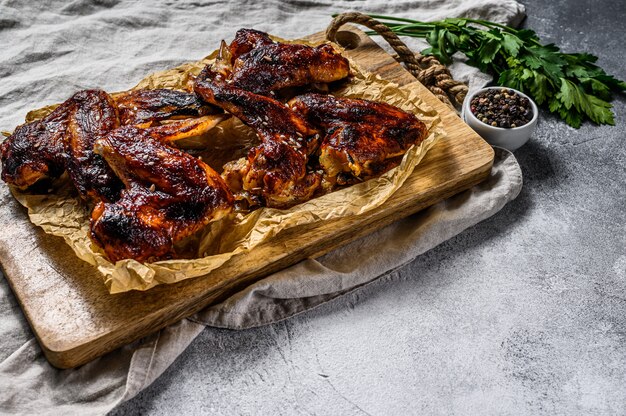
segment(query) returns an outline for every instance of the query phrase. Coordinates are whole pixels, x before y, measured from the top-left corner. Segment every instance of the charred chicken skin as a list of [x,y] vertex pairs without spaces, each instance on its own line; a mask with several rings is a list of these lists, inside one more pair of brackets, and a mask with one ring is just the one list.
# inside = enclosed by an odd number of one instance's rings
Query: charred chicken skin
[[246,159],[233,162],[226,165],[223,175],[231,189],[235,192],[240,200],[246,199],[250,204],[263,203],[267,206],[285,208],[310,199],[321,183],[321,174],[307,170],[308,156],[317,145],[317,132],[300,116],[275,99],[250,92],[228,82],[227,75],[213,71],[210,67],[206,67],[196,80],[194,88],[196,93],[209,103],[216,105],[238,118],[256,131],[261,143],[250,150]]
[[290,101],[290,107],[312,125],[324,131],[325,135],[321,141],[318,153],[319,164],[324,172],[324,187],[328,190],[336,185],[345,185],[377,176],[398,165],[402,157],[412,145],[419,145],[427,135],[426,125],[413,115],[393,106],[383,103],[359,99],[337,98],[331,95],[315,94],[311,93],[296,97]]
[[266,33],[250,29],[241,29],[237,33],[229,48],[230,54],[230,64],[232,68],[232,82],[235,86],[254,93],[265,95],[280,89],[318,83],[328,83],[346,78],[349,74],[349,62],[330,45],[326,44],[315,47],[299,44],[290,44],[275,42]]
[[105,252],[112,262],[129,258],[139,261],[150,261],[174,256],[174,243],[196,232],[210,222],[221,218],[232,210],[233,203],[232,194],[220,176],[206,164],[191,155],[167,145],[151,135],[151,129],[141,129],[130,126],[118,129],[96,141],[95,152],[104,158],[124,184],[125,188],[118,200],[112,203],[102,201],[93,209],[91,221],[91,237]]

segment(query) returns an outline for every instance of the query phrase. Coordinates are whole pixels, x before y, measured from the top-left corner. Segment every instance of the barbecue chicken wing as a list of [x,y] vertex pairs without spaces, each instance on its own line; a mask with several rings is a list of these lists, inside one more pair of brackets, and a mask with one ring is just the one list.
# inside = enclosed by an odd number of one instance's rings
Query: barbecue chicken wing
[[21,189],[27,188],[39,181],[46,178],[55,178],[61,175],[65,170],[64,139],[67,128],[68,116],[73,102],[69,100],[59,106],[47,116],[39,120],[18,126],[12,135],[0,144],[0,160],[2,164],[1,180]]
[[320,144],[319,153],[319,164],[324,172],[324,187],[326,192],[336,185],[345,185],[377,176],[398,165],[403,155],[413,145],[419,145],[426,136],[427,132],[426,126],[413,115],[393,106],[383,103],[357,99],[337,98],[331,95],[315,94],[311,93],[296,97],[290,101],[290,107],[296,112],[300,114],[312,125],[323,130],[325,135]]
[[310,199],[319,187],[321,178],[319,173],[309,171],[307,167],[308,156],[317,146],[317,132],[300,116],[275,99],[253,93],[237,87],[227,81],[227,75],[215,72],[210,67],[206,67],[195,81],[194,89],[204,100],[220,107],[236,117],[256,131],[261,143],[250,150],[246,159],[232,162],[226,165],[223,176],[239,200],[245,200],[251,205],[263,204],[267,206],[285,208]]
[[349,62],[330,45],[326,44],[315,47],[301,44],[290,44],[275,42],[266,33],[249,29],[241,29],[237,33],[229,48],[230,56],[229,62],[232,67],[232,83],[238,87],[254,93],[265,95],[273,91],[285,88],[318,83],[327,83],[340,80],[349,75]]
[[101,202],[93,210],[91,222],[91,238],[104,249],[111,262],[129,258],[139,261],[150,261],[174,256],[174,244],[197,231],[210,222],[220,219],[232,210],[233,200],[232,194],[220,176],[206,164],[190,155],[163,143],[157,138],[152,137],[150,129],[141,129],[134,127],[123,127],[96,141],[95,152],[104,158],[125,186],[120,198],[115,203]]
[[119,121],[113,101],[110,95],[103,91],[97,90],[87,90],[76,93],[71,99],[72,105],[68,116],[67,129],[64,141],[65,167],[72,181],[79,193],[84,199],[96,202],[102,199],[109,201],[117,199],[122,186],[121,182],[102,158],[93,152],[93,147],[96,140],[119,126]]
[[156,121],[202,116],[214,113],[214,108],[212,108],[200,100],[196,95],[176,90],[164,89],[156,89],[152,90],[142,89],[137,90],[133,90],[115,95],[115,102],[118,109],[120,121],[121,125],[134,125],[139,127],[150,126]]

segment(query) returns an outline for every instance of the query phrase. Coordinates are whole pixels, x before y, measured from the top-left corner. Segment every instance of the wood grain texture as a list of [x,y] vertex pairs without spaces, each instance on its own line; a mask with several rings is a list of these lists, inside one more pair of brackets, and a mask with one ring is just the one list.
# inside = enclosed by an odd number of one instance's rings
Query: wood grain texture
[[[48,235],[31,224],[25,210],[12,197],[6,185],[0,187],[0,257],[4,272],[48,360],[56,367],[69,368],[83,364],[105,353],[175,322],[225,298],[262,277],[309,257],[316,257],[479,183],[489,174],[493,161],[493,150],[452,111],[435,98],[431,93],[362,32],[350,27],[342,37],[352,37],[352,48],[346,53],[366,70],[380,74],[384,78],[416,90],[425,102],[437,109],[441,116],[448,136],[434,146],[400,190],[393,195],[385,205],[362,216],[340,219],[321,225],[312,225],[287,230],[249,252],[235,257],[209,275],[170,285],[160,285],[146,292],[130,292],[114,295],[108,294],[98,270],[77,258],[61,238]],[[322,39],[323,33],[311,35],[310,40]]]

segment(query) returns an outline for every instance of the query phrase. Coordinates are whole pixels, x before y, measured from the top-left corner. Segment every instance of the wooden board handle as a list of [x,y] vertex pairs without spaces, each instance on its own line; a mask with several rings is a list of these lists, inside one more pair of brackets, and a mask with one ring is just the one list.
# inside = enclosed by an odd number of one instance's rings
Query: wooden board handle
[[347,23],[358,23],[375,31],[386,40],[397,54],[396,60],[404,64],[408,71],[440,100],[456,111],[461,106],[468,91],[468,85],[453,79],[448,69],[433,56],[425,56],[417,52],[413,53],[407,46],[389,27],[365,14],[357,12],[346,12],[336,16],[326,30],[326,38],[331,41],[336,42],[345,47],[350,48],[351,46],[349,37],[343,36],[344,32],[338,32],[339,28]]

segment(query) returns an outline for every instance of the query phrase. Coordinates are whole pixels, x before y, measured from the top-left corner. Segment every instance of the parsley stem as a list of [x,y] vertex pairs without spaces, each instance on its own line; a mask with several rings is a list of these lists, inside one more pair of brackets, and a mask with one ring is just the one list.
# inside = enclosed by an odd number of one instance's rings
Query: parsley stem
[[[423,31],[426,30],[430,31],[437,28],[447,28],[460,26],[456,22],[465,21],[463,22],[471,23],[492,29],[497,28],[506,32],[517,36],[520,31],[516,29],[503,24],[480,19],[460,18],[447,19],[440,21],[426,22],[405,18],[400,18],[391,16],[379,15],[369,15],[371,17],[379,20],[395,32],[400,35],[423,38],[426,37]],[[534,39],[527,39],[528,42],[541,47],[541,43]],[[394,21],[408,23],[408,24],[393,23]],[[412,29],[421,29],[415,33]],[[374,32],[368,32],[369,35]]]

